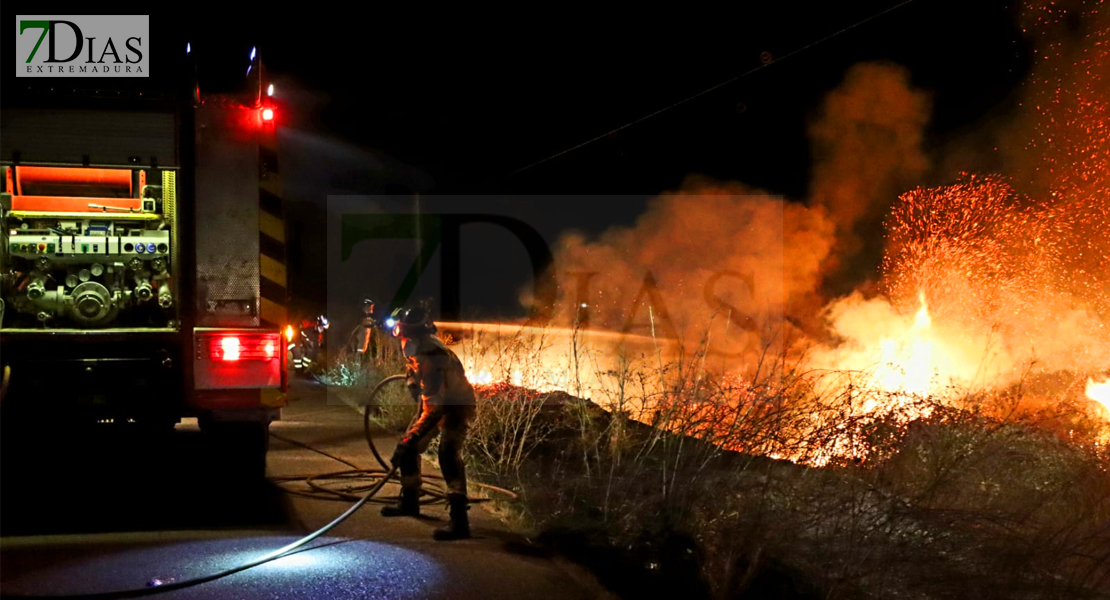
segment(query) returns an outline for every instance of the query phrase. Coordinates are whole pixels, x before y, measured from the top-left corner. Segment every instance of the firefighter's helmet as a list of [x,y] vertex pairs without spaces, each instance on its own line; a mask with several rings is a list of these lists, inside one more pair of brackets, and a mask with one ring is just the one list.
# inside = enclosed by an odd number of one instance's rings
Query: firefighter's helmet
[[436,327],[425,310],[418,308],[412,308],[403,310],[394,327],[393,332],[395,337],[412,338],[424,335],[434,334],[436,331]]

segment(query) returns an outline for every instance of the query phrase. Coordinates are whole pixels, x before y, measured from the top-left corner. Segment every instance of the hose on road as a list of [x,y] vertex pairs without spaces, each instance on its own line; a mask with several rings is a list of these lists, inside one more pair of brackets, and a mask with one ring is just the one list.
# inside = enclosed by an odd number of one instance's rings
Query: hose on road
[[[118,598],[134,598],[162,593],[203,584],[253,568],[290,554],[308,544],[344,521],[370,501],[387,502],[392,500],[375,497],[386,484],[397,475],[397,468],[387,464],[374,443],[371,433],[370,415],[374,400],[387,384],[405,379],[405,375],[395,375],[385,378],[374,387],[368,398],[368,406],[364,407],[363,418],[364,432],[369,449],[381,468],[363,469],[345,459],[289,438],[271,433],[274,438],[315,452],[351,467],[350,470],[296,477],[274,478],[275,482],[304,481],[314,492],[304,492],[283,488],[286,492],[314,498],[355,501],[353,505],[325,526],[285,546],[256,559],[212,574],[185,580],[163,583],[157,579],[152,579],[145,588],[73,595],[36,595],[0,594],[0,599],[51,599],[96,600]],[[446,499],[446,491],[440,483],[444,479],[439,476],[423,475],[427,485],[423,493],[429,498],[421,503],[433,503]],[[368,478],[370,483],[344,490],[328,488],[325,481],[347,481]],[[517,495],[509,490],[495,486],[475,483],[477,487],[504,494],[515,499]],[[486,499],[475,498],[470,502],[482,502]]]
[[[405,380],[405,375],[399,374],[384,378],[372,390],[368,397],[368,404],[363,407],[363,429],[368,448],[380,467],[365,469],[347,460],[299,441],[274,433],[269,434],[275,439],[316,453],[348,466],[350,470],[339,471],[302,476],[278,477],[270,480],[279,483],[303,482],[309,490],[300,490],[282,486],[283,491],[294,495],[316,499],[344,501],[356,501],[365,490],[371,487],[392,468],[375,445],[371,429],[371,415],[375,397],[391,383]],[[422,504],[432,504],[447,500],[446,484],[442,476],[423,474],[424,483]],[[517,494],[505,488],[476,482],[467,482],[472,487],[497,493],[517,500]],[[371,501],[381,503],[392,503],[396,498],[376,497]],[[489,498],[472,498],[468,500],[471,504],[489,502]],[[336,489],[330,485],[342,485],[344,489]]]
[[133,598],[168,592],[209,582],[262,565],[287,555],[311,542],[339,524],[355,513],[383,487],[395,473],[396,469],[391,469],[386,475],[350,508],[331,522],[296,541],[254,560],[208,575],[185,580],[162,583],[157,579],[152,579],[145,588],[84,594],[50,595],[36,595],[2,594],[0,598],[23,599],[64,599],[96,600],[122,598]]
[[[355,513],[374,497],[396,474],[397,468],[389,467],[380,472],[359,470],[351,471],[360,473],[364,477],[368,474],[376,474],[375,480],[361,497],[355,497],[356,503],[329,523],[313,532],[285,546],[256,559],[212,574],[185,580],[163,583],[158,579],[153,579],[143,588],[84,594],[42,595],[0,594],[0,598],[23,599],[67,599],[94,600],[122,598],[133,598],[162,593],[203,584],[262,565],[287,555],[303,547],[335,527]],[[387,383],[403,376],[392,376],[379,383],[372,392],[369,399],[371,403],[376,395]],[[373,453],[380,463],[384,464],[371,439],[367,434],[368,442]],[[306,480],[325,478],[326,474],[312,477]],[[341,458],[331,456],[332,458],[351,465]],[[365,430],[369,435],[368,424]],[[314,451],[321,451],[308,447]]]

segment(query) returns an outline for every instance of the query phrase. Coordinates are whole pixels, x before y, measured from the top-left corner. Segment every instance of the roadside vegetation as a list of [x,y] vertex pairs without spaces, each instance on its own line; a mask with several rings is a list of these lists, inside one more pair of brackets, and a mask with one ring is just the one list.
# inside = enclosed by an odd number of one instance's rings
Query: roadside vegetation
[[[522,534],[591,568],[607,587],[622,597],[765,598],[1097,598],[1110,594],[1110,480],[1105,418],[1079,399],[1047,395],[1032,381],[990,392],[948,390],[944,401],[905,394],[865,392],[867,373],[820,373],[772,356],[747,378],[723,379],[706,373],[698,357],[668,365],[655,356],[618,357],[616,367],[590,373],[594,388],[546,392],[535,382],[511,382],[513,372],[542,372],[534,343],[500,344],[487,359],[503,367],[479,391],[478,413],[468,438],[467,457],[470,478],[519,492],[518,501],[495,501],[496,509]],[[365,390],[400,366],[381,364],[344,379]],[[586,370],[602,363],[576,343],[570,361]],[[456,346],[471,360],[479,350],[464,338]],[[384,417],[380,424],[399,429],[406,419]]]
[[[328,387],[329,402],[337,401],[355,407],[366,406],[374,387],[386,377],[404,372],[405,363],[394,341],[380,331],[374,331],[374,340],[369,353],[364,355],[350,348],[341,348],[317,379]],[[371,408],[370,422],[383,430],[400,432],[405,429],[417,413],[417,407],[403,385],[387,385],[377,395]]]

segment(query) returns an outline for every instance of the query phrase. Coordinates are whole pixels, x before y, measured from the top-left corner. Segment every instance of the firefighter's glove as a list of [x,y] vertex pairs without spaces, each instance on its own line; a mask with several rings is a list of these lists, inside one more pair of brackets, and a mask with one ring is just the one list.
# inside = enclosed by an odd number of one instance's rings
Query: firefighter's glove
[[417,449],[414,441],[407,437],[401,440],[397,445],[390,461],[393,467],[400,468],[401,464],[405,457],[411,453],[415,453]]

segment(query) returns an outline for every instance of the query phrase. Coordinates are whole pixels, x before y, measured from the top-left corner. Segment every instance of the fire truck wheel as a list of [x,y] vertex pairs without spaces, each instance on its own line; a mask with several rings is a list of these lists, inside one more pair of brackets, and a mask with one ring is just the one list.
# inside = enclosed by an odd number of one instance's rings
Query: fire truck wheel
[[265,479],[266,469],[266,456],[269,444],[269,422],[224,422],[205,420],[200,421],[201,429],[209,438],[211,447],[214,453],[214,465],[220,473],[230,479],[245,482],[258,482]]

